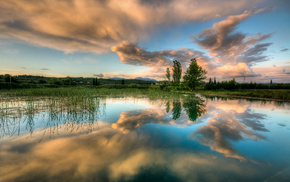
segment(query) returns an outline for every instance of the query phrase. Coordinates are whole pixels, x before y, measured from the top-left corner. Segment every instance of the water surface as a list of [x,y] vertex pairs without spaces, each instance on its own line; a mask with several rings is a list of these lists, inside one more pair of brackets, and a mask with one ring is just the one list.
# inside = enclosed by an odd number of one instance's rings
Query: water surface
[[281,102],[250,101],[243,99],[236,100],[211,98],[200,98],[173,100],[150,100],[146,98],[124,98],[98,98],[88,101],[89,105],[79,106],[67,106],[54,100],[49,100],[44,98],[36,100],[6,101],[1,102],[0,120],[0,181],[290,181],[290,121],[290,104]]

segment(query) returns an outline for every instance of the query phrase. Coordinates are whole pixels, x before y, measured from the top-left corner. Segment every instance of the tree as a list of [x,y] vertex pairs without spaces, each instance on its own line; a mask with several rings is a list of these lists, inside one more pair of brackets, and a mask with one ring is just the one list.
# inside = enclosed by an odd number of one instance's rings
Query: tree
[[125,84],[125,80],[123,79],[122,78],[121,84],[124,85]]
[[271,78],[270,83],[272,86],[272,80]]
[[173,75],[173,82],[179,84],[180,82],[182,70],[181,64],[176,60],[174,61],[173,62],[173,69],[172,67]]
[[5,74],[4,77],[5,82],[12,82],[12,76],[8,74]]
[[59,79],[54,77],[49,80],[49,84],[54,85],[58,85],[59,86],[63,85],[63,82]]
[[169,83],[170,81],[170,71],[168,67],[166,69],[166,77],[168,80]]
[[72,79],[70,77],[66,77],[63,81],[63,84],[68,86],[71,85],[72,85]]
[[200,66],[197,63],[195,58],[193,59],[191,59],[191,63],[190,63],[189,67],[185,73],[184,80],[184,81],[191,90],[192,91],[198,86],[202,84],[204,79],[207,77],[205,76],[207,72]]

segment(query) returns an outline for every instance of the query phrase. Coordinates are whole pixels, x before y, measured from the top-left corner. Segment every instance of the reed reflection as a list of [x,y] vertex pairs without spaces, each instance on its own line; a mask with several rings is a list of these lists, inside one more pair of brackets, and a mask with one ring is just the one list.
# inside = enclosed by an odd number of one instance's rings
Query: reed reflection
[[19,135],[23,132],[32,134],[35,129],[44,129],[75,122],[75,124],[87,123],[91,123],[96,121],[98,117],[104,114],[105,109],[105,101],[103,98],[87,97],[77,98],[71,97],[66,98],[45,98],[38,100],[29,99],[26,101],[24,100],[0,103],[0,137]]

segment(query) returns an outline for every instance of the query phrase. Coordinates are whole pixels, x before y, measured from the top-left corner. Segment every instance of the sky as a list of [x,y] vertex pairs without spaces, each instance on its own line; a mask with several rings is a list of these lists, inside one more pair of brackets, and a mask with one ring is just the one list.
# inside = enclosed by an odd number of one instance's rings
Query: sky
[[198,64],[207,71],[207,78],[216,77],[218,81],[234,79],[239,82],[249,82],[266,83],[271,82],[290,83],[290,0],[146,0],[38,0],[0,0],[0,74],[23,75],[37,75],[53,77],[67,77],[130,78],[140,77],[161,80],[165,80],[165,71],[167,67],[172,68],[173,61],[177,60],[181,63],[184,74],[192,58],[196,58]]

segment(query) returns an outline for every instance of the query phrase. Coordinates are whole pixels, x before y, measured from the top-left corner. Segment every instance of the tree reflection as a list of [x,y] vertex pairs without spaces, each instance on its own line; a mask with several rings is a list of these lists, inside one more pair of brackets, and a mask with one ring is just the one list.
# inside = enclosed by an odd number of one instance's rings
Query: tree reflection
[[179,101],[174,101],[173,103],[173,107],[172,111],[173,117],[172,119],[176,120],[180,117],[181,113],[181,102]]
[[[188,117],[190,121],[194,121],[205,113],[206,111],[204,102],[206,102],[202,99],[197,97],[192,97],[194,98],[190,98],[182,100],[183,105],[182,103],[181,105],[181,101],[173,101],[172,103],[173,107],[172,112],[173,117],[172,118],[173,120],[177,120],[180,117],[182,109],[182,106]],[[167,101],[166,106],[166,112],[169,104],[170,107],[170,105]]]
[[183,103],[183,107],[187,114],[190,121],[194,121],[201,116],[206,112],[204,101],[205,103],[205,101],[199,98],[194,98],[196,99],[185,100]]
[[169,100],[166,104],[166,112],[168,113],[170,110],[170,104]]

